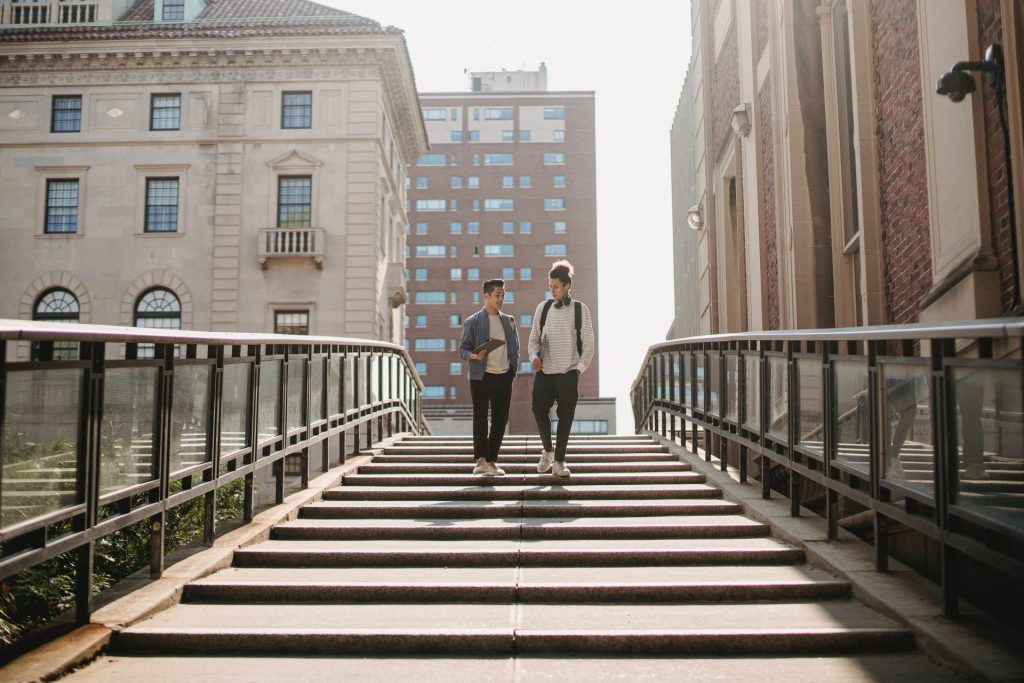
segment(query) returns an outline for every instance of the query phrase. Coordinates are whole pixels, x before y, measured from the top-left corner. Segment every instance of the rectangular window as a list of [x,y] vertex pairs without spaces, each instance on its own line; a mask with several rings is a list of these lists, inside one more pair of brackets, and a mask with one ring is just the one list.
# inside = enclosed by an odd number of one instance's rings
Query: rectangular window
[[450,327],[460,327],[463,323],[461,314],[450,314],[450,318],[449,321]]
[[424,176],[416,177],[415,182],[416,189],[428,189],[428,178]]
[[312,92],[282,92],[282,129],[306,129],[311,128],[312,120]]
[[467,279],[473,281],[480,280],[480,268],[468,268],[467,271]]
[[553,187],[558,188],[566,188],[566,175],[555,175],[553,179]]
[[463,142],[463,135],[462,131],[450,131],[450,142]]
[[424,108],[422,111],[424,120],[427,121],[446,120],[446,110],[443,108]]
[[421,338],[414,341],[414,349],[417,351],[435,351],[439,350],[443,351],[445,348],[445,338]]
[[522,234],[532,234],[532,221],[521,221],[519,225],[519,232]]
[[180,130],[181,101],[180,94],[152,94],[151,99],[151,112],[150,129],[154,131],[161,130]]
[[79,194],[79,182],[76,178],[68,180],[47,180],[46,213],[44,232],[48,234],[71,234],[77,232],[77,221]]
[[563,257],[567,255],[567,249],[565,244],[546,244],[544,250],[545,257]]
[[474,291],[473,294],[473,303],[475,304],[479,304],[481,299],[481,296],[480,291]]
[[162,21],[166,22],[173,21],[184,21],[184,14],[185,4],[184,0],[164,0],[162,7]]
[[436,304],[445,302],[445,291],[417,291],[414,296],[414,302],[418,304]]
[[179,178],[146,178],[146,187],[145,223],[144,232],[176,232],[178,225]]
[[553,107],[545,107],[543,113],[544,119],[549,120],[561,120],[565,118],[565,110],[564,106],[555,106]]
[[478,176],[469,176],[467,180],[468,180],[468,187],[471,189],[478,189],[480,185],[480,180]]
[[417,211],[442,211],[446,210],[446,201],[443,199],[420,199],[416,201],[415,207]]
[[454,291],[450,291],[449,294],[449,303],[453,304],[457,303],[457,293]]
[[427,399],[443,399],[445,396],[445,385],[425,385],[421,393],[422,398]]
[[502,234],[514,234],[515,230],[515,225],[514,221],[502,221]]
[[566,221],[562,220],[554,221],[554,233],[558,234],[562,234],[566,233],[566,229],[567,225]]
[[532,176],[520,176],[519,181],[519,188],[532,188]]
[[446,162],[446,158],[445,154],[424,154],[417,159],[416,166],[444,166]]
[[458,121],[458,115],[459,109],[457,108],[451,108],[450,113],[450,117],[451,121]]
[[510,130],[502,131],[502,142],[514,142],[514,131]]
[[456,399],[457,397],[458,389],[456,385],[449,385],[449,399]]
[[428,270],[425,268],[415,268],[415,281],[425,281],[428,277]]
[[515,273],[515,267],[502,267],[502,279],[506,280],[510,280],[514,279]]
[[565,210],[565,198],[544,198],[544,210]]
[[521,267],[519,271],[519,278],[522,280],[532,280],[532,267]]
[[468,138],[469,142],[479,142],[479,130],[469,130],[468,133]]
[[463,279],[463,273],[462,268],[450,268],[450,280],[459,281]]
[[424,235],[428,234],[428,223],[420,221],[416,223],[415,231],[417,235]]
[[415,318],[415,323],[416,327],[423,328],[421,327],[426,327],[428,322],[428,318],[426,314],[417,314]]
[[514,176],[502,176],[501,188],[505,189],[509,189],[515,187],[515,180]]
[[452,211],[456,211],[458,207],[458,200],[456,199],[451,199],[450,202],[450,210]]
[[462,234],[463,230],[462,222],[450,222],[450,234]]
[[278,184],[278,215],[277,228],[306,228],[311,227],[311,176],[280,176]]
[[532,326],[533,319],[533,315],[528,313],[524,313],[519,315],[519,322],[521,326]]
[[449,256],[453,258],[457,256],[457,245],[452,244],[454,245],[449,245]]
[[462,363],[458,361],[454,361],[450,363],[449,371],[451,375],[460,375],[462,372]]
[[443,257],[445,254],[445,249],[444,245],[416,245],[415,252],[416,257]]
[[484,120],[510,120],[514,119],[514,107],[501,107],[499,108],[484,108]]
[[553,133],[553,138],[554,142],[565,142],[566,138],[566,132],[563,130],[555,130]]
[[450,179],[450,189],[461,189],[463,185],[463,180],[461,176],[452,176]]
[[565,165],[565,153],[553,152],[544,152],[543,163],[546,165]]
[[274,334],[284,334],[309,335],[309,315],[308,311],[302,310],[292,310],[290,311],[275,311],[274,326]]
[[480,165],[480,156],[477,152],[472,155],[472,163],[475,167],[476,166]]
[[[489,244],[484,246],[484,255],[487,256],[510,257],[514,256],[514,245],[508,244]],[[564,244],[563,247],[564,252]]]
[[530,130],[519,130],[519,142],[529,142],[531,139],[531,134]]
[[510,290],[506,290],[504,300],[507,303],[515,303],[515,292]]
[[514,155],[511,153],[484,153],[484,165],[512,165],[514,162]]
[[53,96],[52,105],[51,132],[79,132],[81,128],[82,97],[78,95],[71,96]]
[[418,361],[413,364],[418,375],[422,375],[427,373],[427,363],[422,361]]
[[478,198],[474,198],[472,201],[472,210],[475,211],[479,211],[480,209],[480,203]]
[[499,211],[514,210],[514,200],[509,198],[490,198],[484,200],[484,211]]

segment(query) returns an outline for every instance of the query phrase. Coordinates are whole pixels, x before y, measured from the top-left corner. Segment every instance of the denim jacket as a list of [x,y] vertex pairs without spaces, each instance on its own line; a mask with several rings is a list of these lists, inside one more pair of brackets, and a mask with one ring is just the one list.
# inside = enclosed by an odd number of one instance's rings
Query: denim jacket
[[[459,349],[461,359],[468,359],[475,348],[489,339],[490,324],[487,309],[482,309],[464,320],[461,342]],[[509,370],[514,377],[518,370],[519,358],[519,340],[513,316],[498,311],[503,326],[509,361]],[[482,380],[485,374],[486,360],[479,360],[469,359],[469,379],[474,380]]]

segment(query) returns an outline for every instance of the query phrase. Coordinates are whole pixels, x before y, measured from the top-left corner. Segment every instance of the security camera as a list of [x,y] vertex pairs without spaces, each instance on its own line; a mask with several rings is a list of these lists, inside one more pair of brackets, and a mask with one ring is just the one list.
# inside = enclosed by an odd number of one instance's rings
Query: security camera
[[960,102],[970,93],[976,91],[976,84],[972,75],[964,71],[959,70],[955,67],[951,71],[944,73],[939,77],[936,90],[937,94],[948,96],[952,102]]

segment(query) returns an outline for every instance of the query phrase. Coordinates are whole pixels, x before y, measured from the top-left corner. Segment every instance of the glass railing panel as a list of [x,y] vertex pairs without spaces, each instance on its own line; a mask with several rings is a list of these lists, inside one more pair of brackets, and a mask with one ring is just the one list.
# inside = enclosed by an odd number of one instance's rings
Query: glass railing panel
[[975,367],[957,367],[952,370],[952,388],[956,417],[952,426],[956,433],[958,476],[956,491],[956,503],[1018,528],[1024,527],[1024,405],[1022,401],[1021,368],[984,369]]
[[823,455],[824,453],[825,410],[821,360],[817,358],[798,358],[796,361],[797,371],[799,410],[799,427],[798,442],[805,448]]
[[931,371],[928,365],[887,363],[879,363],[879,373],[881,393],[882,439],[881,448],[884,478],[902,483],[925,493],[932,494],[934,485],[935,457],[932,431],[929,387]]
[[355,400],[356,390],[355,374],[356,358],[351,354],[346,354],[344,361],[344,407],[346,411],[351,411],[357,407]]
[[327,387],[327,408],[329,416],[336,416],[341,413],[341,383],[342,357],[339,355],[333,355],[328,364]]
[[287,367],[288,386],[287,393],[287,432],[304,427],[306,423],[305,406],[306,385],[305,381],[306,359],[299,357],[293,357],[288,360]]
[[352,407],[361,408],[368,402],[368,395],[367,391],[369,364],[366,355],[360,355],[356,357],[357,375],[355,389],[355,405]]
[[754,353],[743,354],[743,366],[745,386],[744,409],[744,416],[743,423],[749,429],[760,430],[760,401],[761,397],[760,364],[759,354]]
[[257,443],[273,438],[280,435],[281,402],[280,397],[282,374],[282,360],[271,360],[262,362],[260,369],[258,414],[257,423],[258,434]]
[[691,355],[688,351],[679,354],[680,371],[679,378],[681,389],[680,396],[685,407],[689,408],[693,407],[691,382],[692,378],[691,361]]
[[866,473],[870,471],[869,456],[870,435],[868,389],[868,369],[866,360],[832,360],[836,408],[836,450],[834,454],[835,459]]
[[708,408],[709,414],[720,416],[722,407],[720,401],[721,373],[721,360],[717,351],[708,352],[706,363],[706,390],[708,394]]
[[324,407],[324,375],[325,359],[321,357],[315,357],[310,362],[311,367],[310,380],[310,404],[309,408],[311,421],[318,421],[326,418]]
[[100,495],[155,479],[157,469],[154,460],[154,436],[157,424],[155,410],[159,371],[158,367],[120,367],[105,369],[104,378],[103,423],[101,436]]
[[2,478],[0,482],[0,530],[41,515],[69,507],[77,503],[78,472],[77,467],[78,429],[84,371],[79,368],[9,371],[6,378],[2,451],[3,455]]
[[739,374],[738,370],[739,364],[739,356],[735,353],[730,353],[725,355],[725,418],[732,420],[737,420],[739,412],[738,406],[739,394]]
[[223,369],[223,385],[221,415],[220,454],[224,455],[250,446],[248,436],[248,421],[251,405],[251,365],[247,363],[226,363]]
[[169,459],[169,470],[172,474],[182,469],[206,462],[211,459],[207,433],[211,383],[211,366],[205,365],[182,365],[175,368],[173,386],[171,431]]
[[369,390],[370,388],[369,399],[370,403],[377,403],[380,399],[380,392],[381,356],[375,353],[370,355],[369,364]]
[[705,357],[703,352],[694,352],[694,384],[692,388],[694,395],[693,397],[695,409],[703,412],[706,408],[704,400],[705,394]]
[[789,440],[788,409],[788,398],[789,394],[788,381],[788,362],[786,358],[780,357],[768,357],[768,420],[767,431],[771,435],[782,441]]

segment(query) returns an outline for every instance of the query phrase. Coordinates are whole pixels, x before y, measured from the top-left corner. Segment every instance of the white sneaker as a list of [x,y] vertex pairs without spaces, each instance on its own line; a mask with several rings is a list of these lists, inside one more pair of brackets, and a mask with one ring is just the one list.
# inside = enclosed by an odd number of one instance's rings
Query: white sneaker
[[484,458],[477,458],[477,463],[472,472],[472,474],[477,475],[484,475],[489,474],[490,467],[488,461]]
[[571,473],[569,469],[565,466],[564,462],[554,461],[552,464],[552,472],[555,476],[560,477],[568,477]]
[[537,465],[537,471],[541,473],[547,472],[552,468],[552,464],[554,460],[554,451],[542,451],[541,457]]

